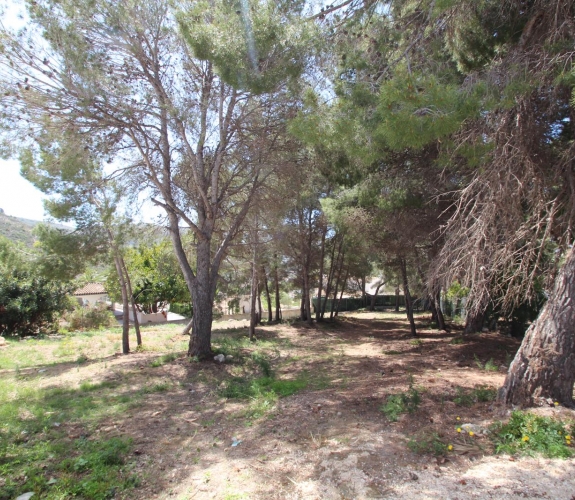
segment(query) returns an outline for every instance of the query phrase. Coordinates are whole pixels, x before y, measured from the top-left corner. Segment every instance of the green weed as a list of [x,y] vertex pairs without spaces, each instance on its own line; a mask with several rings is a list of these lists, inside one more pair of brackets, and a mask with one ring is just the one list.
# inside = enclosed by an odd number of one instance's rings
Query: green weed
[[457,386],[457,394],[453,401],[457,406],[471,406],[477,402],[485,402],[492,401],[496,398],[497,392],[495,388],[484,386],[479,386],[469,391]]
[[478,357],[477,355],[474,355],[475,362],[479,369],[485,370],[488,371],[498,371],[498,368],[493,359],[494,358],[490,358],[487,362],[483,363]]
[[432,454],[438,456],[445,455],[448,450],[448,445],[444,443],[437,433],[433,433],[430,435],[424,435],[420,437],[413,438],[409,440],[407,446],[413,452],[419,454]]
[[519,454],[532,456],[538,454],[550,458],[569,458],[575,455],[570,445],[571,437],[575,431],[575,422],[566,423],[549,417],[542,417],[526,412],[514,411],[506,424],[498,423],[492,427],[493,440],[496,448],[496,453]]
[[391,422],[397,421],[400,414],[407,413],[414,413],[421,402],[421,396],[419,391],[413,387],[413,379],[411,379],[408,390],[403,393],[389,395],[385,404],[380,407],[380,411],[382,411]]
[[168,353],[170,354],[165,354],[156,359],[151,362],[151,367],[159,367],[171,362],[172,362],[178,358],[178,355],[175,353]]

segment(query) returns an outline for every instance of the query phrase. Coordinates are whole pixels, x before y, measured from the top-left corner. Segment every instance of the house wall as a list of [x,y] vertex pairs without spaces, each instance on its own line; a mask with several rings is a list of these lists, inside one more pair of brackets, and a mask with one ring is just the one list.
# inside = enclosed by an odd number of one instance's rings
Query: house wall
[[95,306],[96,304],[108,301],[108,296],[105,294],[91,294],[87,295],[73,295],[80,302],[85,305],[87,303],[91,307]]

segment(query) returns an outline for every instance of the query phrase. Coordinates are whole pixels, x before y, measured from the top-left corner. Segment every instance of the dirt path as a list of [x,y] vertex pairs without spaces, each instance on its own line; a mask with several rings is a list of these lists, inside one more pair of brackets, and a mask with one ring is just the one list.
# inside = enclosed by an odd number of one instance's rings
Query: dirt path
[[[129,498],[156,499],[346,499],[409,498],[414,499],[523,498],[575,499],[575,461],[492,456],[488,439],[480,435],[463,439],[455,429],[464,422],[483,427],[505,416],[492,402],[457,405],[453,400],[477,387],[496,388],[503,382],[505,366],[513,356],[519,342],[493,333],[480,334],[459,342],[456,335],[421,329],[418,342],[406,336],[406,326],[401,316],[365,314],[345,317],[337,326],[269,326],[258,329],[259,341],[267,343],[277,377],[288,380],[305,374],[310,381],[308,388],[282,399],[261,418],[246,417],[247,401],[222,398],[217,391],[242,368],[233,359],[225,363],[193,363],[184,356],[155,368],[149,364],[159,353],[141,353],[89,363],[74,370],[54,372],[44,382],[52,385],[119,380],[126,391],[145,385],[165,388],[148,394],[142,407],[102,424],[91,437],[120,435],[134,438],[133,468],[140,473],[143,483],[129,494]],[[380,410],[388,394],[406,390],[410,383],[421,393],[421,403],[416,413],[400,415],[398,422],[390,423]],[[422,441],[434,435],[458,445],[456,451],[439,460],[431,454],[416,454],[407,447],[408,440]],[[562,408],[549,408],[546,412],[574,418],[572,411]],[[216,336],[216,341],[229,334],[222,333]]]

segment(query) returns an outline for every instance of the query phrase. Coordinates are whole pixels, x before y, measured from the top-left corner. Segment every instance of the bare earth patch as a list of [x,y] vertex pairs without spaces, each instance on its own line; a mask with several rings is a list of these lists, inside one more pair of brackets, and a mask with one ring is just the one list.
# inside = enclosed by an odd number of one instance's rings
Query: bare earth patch
[[[50,366],[39,381],[46,386],[78,387],[82,382],[114,382],[118,391],[148,390],[140,405],[117,418],[104,420],[88,439],[121,436],[133,438],[133,465],[143,482],[125,498],[158,499],[375,499],[379,498],[446,499],[492,498],[497,499],[542,498],[572,500],[575,496],[575,461],[494,456],[489,439],[480,433],[470,437],[455,430],[463,423],[472,423],[482,428],[509,415],[491,402],[468,402],[468,406],[456,404],[457,397],[479,388],[497,388],[502,385],[506,367],[519,345],[518,341],[491,332],[462,338],[459,332],[440,332],[424,328],[426,318],[420,317],[418,342],[409,337],[404,316],[387,313],[363,314],[343,316],[337,323],[309,327],[300,324],[258,327],[258,342],[266,342],[272,355],[272,366],[278,378],[293,379],[305,375],[309,383],[305,390],[281,399],[259,420],[245,416],[249,401],[222,398],[218,390],[241,370],[240,363],[191,362],[180,350],[177,359],[152,367],[161,352],[145,352],[122,356],[90,357],[86,363]],[[402,415],[391,424],[380,409],[389,394],[407,390],[410,383],[420,391],[422,400],[417,412]],[[455,446],[446,458],[414,453],[406,446],[409,439],[419,440],[435,434]],[[221,330],[214,337],[214,344],[229,335],[243,335],[242,325],[224,324],[237,330]],[[541,411],[566,418],[575,418],[571,409],[551,408]],[[173,331],[163,345],[181,348],[183,338]],[[71,437],[83,431],[77,423],[65,424]],[[154,329],[145,331],[144,343],[153,341]]]

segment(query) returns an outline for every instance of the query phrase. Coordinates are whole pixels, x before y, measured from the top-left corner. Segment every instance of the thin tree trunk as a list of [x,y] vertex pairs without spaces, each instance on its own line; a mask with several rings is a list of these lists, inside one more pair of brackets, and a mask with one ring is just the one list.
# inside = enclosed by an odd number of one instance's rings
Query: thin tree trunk
[[123,309],[123,320],[122,343],[122,354],[129,354],[130,350],[129,341],[129,304],[127,288],[122,266],[119,257],[115,255],[114,260],[117,273],[121,289]]
[[134,326],[136,334],[137,342],[137,346],[140,347],[142,346],[142,340],[139,323],[137,315],[137,310],[135,301],[132,289],[131,282],[127,268],[124,259],[120,257],[123,270],[124,270],[126,280],[128,296],[129,296],[133,315],[134,319]]
[[369,310],[372,311],[376,310],[375,309],[376,299],[379,291],[381,287],[382,286],[386,283],[385,282],[381,282],[377,287],[373,296],[372,297]]
[[261,297],[262,287],[258,279],[257,292],[257,324],[261,324],[263,311],[262,310],[262,304]]
[[322,300],[323,278],[324,267],[325,251],[325,242],[328,229],[326,225],[322,234],[321,244],[320,249],[320,257],[319,280],[317,298],[316,318],[316,322],[321,321],[322,317]]
[[193,317],[192,317],[182,332],[183,335],[189,335],[192,329],[193,323]]
[[395,290],[395,312],[399,312],[399,295],[400,291],[399,282]]
[[412,300],[409,289],[406,260],[402,257],[399,257],[400,265],[403,281],[404,294],[406,306],[406,312],[410,325],[411,336],[417,336],[413,313],[413,305]]
[[257,323],[256,301],[257,297],[257,275],[255,261],[256,257],[254,249],[254,260],[252,263],[252,279],[251,283],[250,306],[250,316],[249,335],[249,339],[253,341],[255,338],[255,327]]
[[321,318],[323,319],[325,316],[325,312],[328,300],[331,292],[336,266],[336,260],[339,260],[339,251],[341,251],[341,246],[344,241],[340,238],[341,241],[339,245],[338,256],[334,261],[336,246],[336,242],[334,237],[331,256],[329,275],[328,273],[328,280],[326,286],[325,300],[321,307]]
[[265,292],[268,311],[268,323],[272,323],[272,309],[271,300],[268,283],[268,279],[266,273],[265,268],[262,264],[261,269],[262,273],[262,277],[265,287]]
[[441,330],[446,330],[446,326],[444,316],[441,307],[441,303],[440,290],[437,290],[436,294],[435,292],[433,298],[435,305],[437,317],[437,321],[438,329]]
[[340,305],[343,295],[345,289],[347,284],[347,282],[349,275],[349,266],[346,271],[346,273],[341,290],[339,299],[337,302],[335,311],[335,315],[337,318],[338,314]]
[[274,259],[274,273],[275,295],[275,321],[280,323],[281,319],[281,305],[280,300],[279,281],[277,261],[277,254],[275,254]]
[[573,389],[575,378],[575,250],[571,247],[564,265],[556,278],[553,293],[545,305],[535,323],[530,326],[510,367],[504,384],[499,393],[499,402],[509,405],[531,406],[543,399],[548,399],[573,408]]
[[[343,252],[339,252],[338,257],[339,261],[337,263],[338,268],[337,271],[337,276],[334,293],[332,302],[330,310],[330,320],[333,319],[334,315],[337,298],[338,291],[339,289],[339,285],[341,281],[341,274],[343,270]],[[340,248],[341,250],[341,245]]]
[[361,284],[362,300],[362,308],[364,308],[367,306],[366,287],[366,282],[367,278],[366,276],[362,276],[360,280]]

